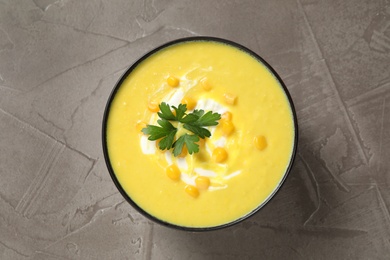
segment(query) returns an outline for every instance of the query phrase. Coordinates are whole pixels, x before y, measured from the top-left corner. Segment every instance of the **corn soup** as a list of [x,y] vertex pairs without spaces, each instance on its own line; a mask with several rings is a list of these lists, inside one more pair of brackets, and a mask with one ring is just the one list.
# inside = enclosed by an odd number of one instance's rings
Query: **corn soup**
[[[270,198],[279,187],[284,179],[291,164],[295,147],[296,132],[291,104],[285,91],[277,77],[258,58],[235,46],[222,42],[210,40],[180,41],[155,52],[138,63],[122,82],[112,99],[108,112],[106,130],[107,153],[111,167],[120,186],[132,201],[146,213],[161,221],[176,226],[192,228],[202,228],[215,227],[231,223],[251,214]],[[162,102],[177,107],[181,104],[186,104],[187,113],[200,110],[211,111],[220,115],[218,125],[206,127],[212,135],[198,141],[199,152],[190,154],[185,144],[179,156],[174,156],[171,150],[159,150],[159,140],[150,141],[147,135],[142,132],[148,125],[157,125],[159,106]],[[193,134],[179,123],[171,122],[177,129],[175,140],[184,134]]]

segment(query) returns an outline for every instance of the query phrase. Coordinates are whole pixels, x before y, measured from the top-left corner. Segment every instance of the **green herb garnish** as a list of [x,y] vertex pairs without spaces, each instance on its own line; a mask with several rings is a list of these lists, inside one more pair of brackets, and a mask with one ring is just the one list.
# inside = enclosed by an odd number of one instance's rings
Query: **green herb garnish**
[[[163,101],[159,106],[161,112],[157,112],[160,119],[157,122],[159,126],[149,125],[141,130],[144,134],[149,135],[148,140],[154,141],[160,139],[161,139],[158,145],[160,150],[168,150],[173,148],[173,153],[175,157],[181,154],[184,145],[186,145],[189,154],[191,154],[199,152],[199,146],[197,143],[201,138],[203,139],[211,136],[210,131],[204,127],[218,125],[218,121],[222,116],[218,113],[214,113],[211,111],[206,112],[203,110],[194,110],[192,113],[186,114],[187,108],[186,104],[181,104],[177,107],[171,106]],[[184,133],[175,140],[176,134],[178,133],[178,129],[170,122],[178,122],[180,126],[192,132],[193,134]],[[171,107],[176,112],[172,113]]]

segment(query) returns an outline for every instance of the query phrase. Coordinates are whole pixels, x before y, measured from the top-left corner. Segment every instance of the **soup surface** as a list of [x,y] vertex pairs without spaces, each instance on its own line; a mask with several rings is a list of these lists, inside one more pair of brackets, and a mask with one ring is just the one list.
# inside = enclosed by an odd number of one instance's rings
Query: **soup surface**
[[[180,226],[191,227],[213,227],[234,221],[247,215],[268,199],[278,187],[284,177],[292,156],[295,132],[292,111],[284,91],[279,82],[266,66],[246,52],[227,44],[211,41],[190,41],[169,46],[153,54],[141,62],[125,79],[112,100],[107,121],[107,146],[109,158],[115,174],[121,186],[128,195],[138,206],[151,215],[165,222]],[[157,125],[158,115],[158,106],[162,101],[175,107],[182,103],[187,104],[187,114],[197,108],[218,113],[222,116],[217,126],[207,127],[212,136],[198,142],[200,151],[192,154],[184,153],[176,158],[170,150],[161,151],[155,141],[150,141],[142,131],[147,125]],[[179,130],[176,139],[186,131]],[[173,122],[176,127],[181,127]]]

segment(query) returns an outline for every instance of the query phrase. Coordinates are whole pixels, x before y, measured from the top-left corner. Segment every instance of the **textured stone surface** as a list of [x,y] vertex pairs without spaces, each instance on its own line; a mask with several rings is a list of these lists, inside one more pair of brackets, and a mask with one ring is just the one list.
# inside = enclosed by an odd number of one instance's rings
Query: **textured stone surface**
[[[110,1],[44,0],[22,1],[0,0],[0,259],[290,259],[387,259],[390,254],[390,162],[390,154],[390,1],[346,0],[325,1],[315,0],[238,1],[120,0]],[[295,103],[300,129],[300,140],[297,158],[289,178],[270,204],[253,217],[229,229],[206,233],[187,233],[155,225],[136,212],[117,191],[107,171],[101,149],[100,133],[102,116],[106,100],[115,83],[126,68],[145,52],[169,40],[196,35],[207,35],[227,38],[247,46],[265,58],[278,72],[287,85]]]

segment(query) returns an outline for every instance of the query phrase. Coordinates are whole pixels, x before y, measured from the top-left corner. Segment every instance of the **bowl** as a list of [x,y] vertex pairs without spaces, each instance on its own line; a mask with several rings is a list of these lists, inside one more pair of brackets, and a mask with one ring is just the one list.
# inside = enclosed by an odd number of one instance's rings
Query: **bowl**
[[[102,137],[103,151],[108,171],[119,192],[137,211],[154,222],[176,229],[188,231],[210,231],[232,226],[252,216],[270,202],[285,181],[291,169],[295,157],[298,140],[298,127],[296,114],[291,97],[285,85],[275,70],[261,57],[246,47],[229,40],[213,37],[190,37],[175,40],[164,44],[146,53],[127,69],[113,88],[106,105],[103,118]],[[188,93],[194,93],[197,98],[195,109],[214,109],[224,115],[230,111],[236,111],[233,121],[238,127],[229,128],[228,134],[222,126],[210,127],[209,131],[216,135],[221,132],[220,139],[212,141],[213,136],[205,138],[206,144],[199,154],[204,153],[203,157],[194,153],[182,159],[174,156],[168,151],[162,152],[158,149],[150,154],[144,152],[154,148],[141,131],[158,119],[157,113],[148,111],[148,106],[157,99],[178,102],[177,96],[182,96],[181,102]],[[200,160],[211,160],[216,158],[209,150],[218,148],[223,139],[229,156],[225,163],[207,161],[208,169],[212,166],[215,171],[209,171],[194,166],[207,165]],[[168,180],[165,175],[166,166],[173,162],[180,166],[185,162],[188,168],[180,168],[180,181]],[[194,182],[200,175],[212,181],[206,191],[201,190]],[[195,187],[198,195],[193,197],[178,191],[184,187]],[[168,82],[171,74],[175,74],[180,83],[179,88],[175,82]],[[231,81],[244,86],[224,89],[223,84],[229,86]],[[231,172],[240,165],[251,165],[251,171],[244,168]],[[140,129],[140,118],[148,118]],[[218,50],[228,48],[229,56]],[[265,134],[248,137],[256,131]],[[218,200],[222,193],[224,201],[220,203]],[[194,168],[187,173],[182,172],[190,167]],[[172,209],[165,209],[169,204],[173,203]],[[218,216],[225,219],[218,223]],[[212,65],[206,67],[209,58]],[[193,221],[190,211],[195,212]],[[234,213],[239,207],[240,213]]]

